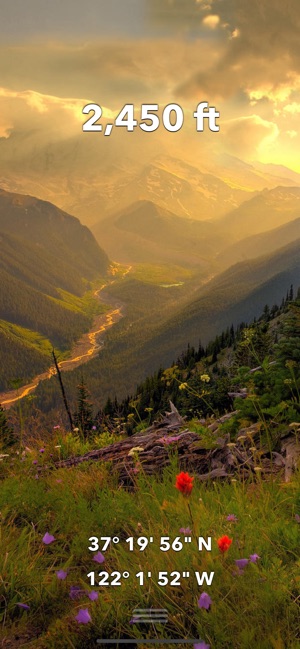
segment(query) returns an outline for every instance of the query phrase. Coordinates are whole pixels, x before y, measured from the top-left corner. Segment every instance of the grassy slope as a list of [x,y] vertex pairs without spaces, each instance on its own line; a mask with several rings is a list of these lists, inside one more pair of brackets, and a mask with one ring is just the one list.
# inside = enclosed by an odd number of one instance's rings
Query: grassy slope
[[[138,475],[135,494],[118,488],[110,470],[95,463],[68,470],[61,470],[37,479],[33,458],[41,465],[51,462],[50,452],[58,459],[59,454],[85,451],[80,445],[60,436],[40,454],[36,443],[23,462],[15,455],[12,467],[6,457],[1,465],[3,479],[0,498],[2,541],[7,552],[0,555],[3,596],[1,601],[2,631],[4,637],[32,637],[32,642],[18,645],[41,649],[84,649],[94,645],[98,637],[138,637],[142,627],[128,625],[135,607],[167,607],[170,619],[168,626],[157,628],[158,637],[199,637],[214,649],[282,649],[299,649],[300,627],[299,604],[299,526],[294,515],[300,512],[300,487],[299,474],[288,484],[259,482],[203,485],[197,478],[189,502],[174,487],[177,470],[175,458],[165,472],[163,480]],[[121,587],[90,587],[87,573],[102,571],[130,571],[131,578],[123,581]],[[88,539],[91,535],[117,536],[122,539],[120,543],[108,548],[103,565],[95,564]],[[180,537],[180,527],[193,528],[194,543],[183,546],[182,551],[165,553],[159,550],[160,536]],[[155,582],[158,571],[190,570],[190,579],[181,579],[181,586],[158,587]],[[130,553],[124,539],[139,536],[154,537],[154,542],[142,553],[136,550]],[[195,570],[215,573],[211,586],[199,587],[193,574]],[[243,575],[237,574],[235,559],[246,558],[255,553],[261,557],[257,562],[247,565]],[[195,541],[197,536],[212,537],[212,552],[199,553]],[[216,540],[225,534],[233,540],[229,551],[222,556],[218,549]],[[209,594],[213,602],[209,613],[198,607],[197,602],[203,590]],[[80,626],[74,619],[81,608],[89,610],[93,622]],[[151,570],[154,578],[139,588],[134,574]],[[69,596],[70,586],[78,585],[84,592],[79,600],[72,601]],[[50,545],[43,545],[42,538],[47,531],[57,539]],[[55,573],[61,569],[69,572],[66,580],[60,581]],[[92,603],[86,594],[92,590],[97,591],[98,599]],[[18,601],[31,606],[27,613],[17,606]],[[238,520],[235,524],[226,520],[228,514],[235,514]],[[61,448],[54,448],[59,440]]]

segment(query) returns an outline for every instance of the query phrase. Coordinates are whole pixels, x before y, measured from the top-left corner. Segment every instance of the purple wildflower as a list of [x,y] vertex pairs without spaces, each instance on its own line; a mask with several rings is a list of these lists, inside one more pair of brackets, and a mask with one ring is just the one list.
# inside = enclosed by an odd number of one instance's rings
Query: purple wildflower
[[43,449],[42,447],[39,451],[40,453],[44,453],[45,451],[44,447]]
[[234,561],[237,567],[241,570],[243,570],[249,562],[249,560],[247,559],[239,559]]
[[47,532],[46,532],[42,540],[44,544],[48,545],[52,543],[52,542],[56,540],[55,537]]
[[88,609],[80,609],[76,617],[74,618],[76,619],[78,623],[86,624],[90,622],[91,622],[91,617],[88,611]]
[[38,462],[37,460],[33,460],[32,464],[36,465]]
[[94,426],[92,426],[92,430],[97,430],[97,428],[94,424]]
[[185,535],[189,535],[192,534],[192,530],[189,528],[183,528],[184,527],[180,528],[179,532]]
[[62,570],[56,571],[57,578],[60,580],[65,580],[67,576],[67,572],[61,569]]
[[70,587],[69,596],[72,600],[75,600],[81,597],[84,592],[80,587],[75,585]]
[[198,606],[199,608],[203,608],[207,610],[209,610],[210,607],[212,603],[212,601],[209,595],[205,592],[203,592],[198,600]]
[[250,554],[249,561],[252,563],[256,563],[259,558],[260,560],[260,556],[257,554],[252,554],[251,556]]
[[88,593],[88,596],[91,601],[94,601],[98,599],[98,592],[94,591],[90,591],[92,592]]
[[194,649],[210,649],[210,645],[209,645],[202,641],[203,642],[198,643],[193,645]]
[[94,555],[93,560],[96,562],[101,564],[102,563],[105,561],[105,558],[103,554],[99,551]]
[[167,445],[175,442],[179,440],[177,439],[180,439],[180,435],[176,436],[163,437],[158,440],[159,441],[164,444]]
[[30,608],[30,606],[24,603],[18,602],[16,605],[25,610],[29,610]]
[[226,519],[228,521],[232,522],[236,522],[238,521],[237,517],[233,514],[229,514]]

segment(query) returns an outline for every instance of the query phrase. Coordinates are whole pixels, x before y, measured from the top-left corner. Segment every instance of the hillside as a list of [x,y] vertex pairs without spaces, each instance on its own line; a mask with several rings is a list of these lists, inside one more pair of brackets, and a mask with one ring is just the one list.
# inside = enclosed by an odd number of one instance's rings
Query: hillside
[[190,267],[207,265],[215,256],[217,251],[224,248],[230,240],[225,229],[220,228],[217,230],[211,222],[207,221],[202,222],[180,217],[155,203],[147,200],[140,200],[95,225],[92,230],[96,238],[103,246],[110,256],[124,263],[173,263]]
[[279,186],[270,190],[264,190],[229,213],[218,221],[218,226],[224,228],[237,239],[241,239],[245,237],[268,231],[278,227],[298,218],[300,215],[300,187],[289,187]]
[[300,238],[300,217],[283,225],[268,231],[248,237],[230,245],[217,256],[217,264],[224,268],[228,268],[232,264],[248,259],[253,259],[263,255],[269,254],[286,245]]
[[13,379],[25,380],[49,366],[49,349],[53,346],[62,350],[67,350],[83,331],[87,330],[91,320],[91,308],[84,296],[95,281],[106,273],[109,262],[108,257],[98,245],[90,231],[75,218],[61,211],[53,205],[29,196],[13,194],[0,190],[0,237],[1,247],[0,270],[1,285],[0,298],[0,333],[2,341],[0,355],[0,389],[7,389]]
[[263,309],[265,304],[272,303],[279,303],[291,284],[298,285],[300,281],[300,238],[298,240],[278,250],[271,255],[264,256],[256,259],[238,263],[214,278],[198,291],[198,296],[181,307],[153,336],[143,347],[140,353],[146,363],[153,353],[153,348],[162,363],[171,362],[184,346],[186,340],[193,345],[197,345],[200,339],[205,343],[214,335],[232,324],[237,324],[242,321],[248,322],[259,315]]

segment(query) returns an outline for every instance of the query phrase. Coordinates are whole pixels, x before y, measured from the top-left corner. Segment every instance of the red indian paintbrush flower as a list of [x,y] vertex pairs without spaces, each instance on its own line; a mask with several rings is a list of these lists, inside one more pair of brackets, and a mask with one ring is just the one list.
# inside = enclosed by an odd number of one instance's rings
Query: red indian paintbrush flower
[[217,540],[218,548],[219,548],[220,552],[224,553],[225,552],[228,550],[232,542],[232,538],[231,540],[227,535],[225,535],[223,536]]
[[182,472],[176,476],[176,480],[175,487],[185,495],[189,495],[191,492],[193,487],[193,483],[194,477],[191,477],[188,473]]

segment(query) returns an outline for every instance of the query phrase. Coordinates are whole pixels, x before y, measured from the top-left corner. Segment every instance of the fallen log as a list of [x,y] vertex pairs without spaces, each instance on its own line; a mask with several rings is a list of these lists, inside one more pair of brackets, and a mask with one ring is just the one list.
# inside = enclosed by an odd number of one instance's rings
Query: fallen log
[[[244,478],[257,474],[258,469],[263,475],[282,471],[285,465],[285,459],[276,452],[271,457],[268,449],[259,448],[260,466],[256,466],[257,462],[254,458],[253,451],[253,435],[259,430],[259,424],[255,424],[246,429],[241,429],[240,433],[247,433],[239,435],[234,443],[230,442],[229,435],[222,437],[218,436],[221,431],[207,428],[207,436],[193,432],[186,428],[182,429],[185,420],[180,416],[175,407],[171,403],[171,411],[144,431],[100,449],[93,450],[82,456],[69,458],[55,463],[51,468],[55,469],[73,467],[85,462],[96,462],[110,463],[112,470],[117,473],[120,485],[133,486],[137,476],[141,472],[147,475],[161,474],[164,468],[169,465],[172,457],[176,453],[180,470],[189,471],[203,481],[213,479],[229,479],[235,476]],[[286,479],[290,478],[291,450],[286,448],[288,468],[286,472]],[[226,420],[227,416],[220,418],[219,423]],[[46,470],[41,467],[39,471]]]

